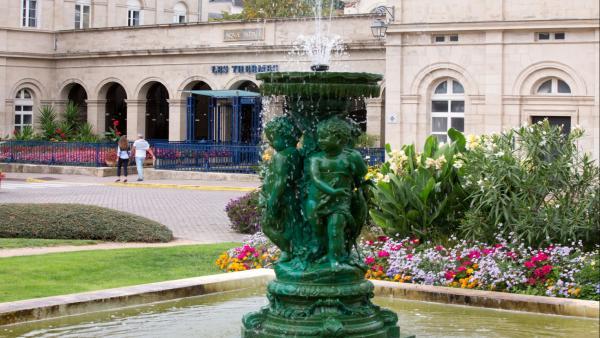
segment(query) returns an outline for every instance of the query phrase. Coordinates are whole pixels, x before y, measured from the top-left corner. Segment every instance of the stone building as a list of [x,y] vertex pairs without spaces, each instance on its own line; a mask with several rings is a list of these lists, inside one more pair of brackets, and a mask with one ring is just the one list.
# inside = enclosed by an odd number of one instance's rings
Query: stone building
[[[554,123],[583,126],[587,132],[581,146],[599,158],[599,4],[594,0],[557,1],[481,0],[388,0],[386,5],[394,16],[376,17],[385,22],[387,29],[385,37],[374,37],[371,31],[374,16],[361,12],[370,12],[383,2],[362,0],[346,2],[357,14],[333,18],[330,32],[340,35],[347,45],[346,54],[333,63],[331,71],[364,71],[384,74],[381,98],[356,103],[357,119],[366,121],[366,131],[397,147],[410,142],[421,144],[426,136],[434,133],[443,141],[447,127],[453,126],[473,134],[496,132],[547,117]],[[104,132],[113,120],[119,120],[128,134],[146,133],[148,137],[186,140],[191,122],[199,130],[206,130],[210,116],[231,109],[232,101],[223,100],[211,106],[208,97],[197,98],[192,122],[186,111],[187,90],[238,90],[255,91],[260,84],[253,78],[256,72],[276,69],[280,71],[307,70],[310,63],[288,56],[298,34],[313,34],[313,22],[309,19],[270,20],[255,22],[207,22],[212,3],[207,0],[8,0],[0,4],[0,135],[8,135],[16,128],[35,123],[39,106],[52,103],[59,112],[69,99],[79,104],[82,116],[99,132]],[[195,139],[209,135],[197,132]]]

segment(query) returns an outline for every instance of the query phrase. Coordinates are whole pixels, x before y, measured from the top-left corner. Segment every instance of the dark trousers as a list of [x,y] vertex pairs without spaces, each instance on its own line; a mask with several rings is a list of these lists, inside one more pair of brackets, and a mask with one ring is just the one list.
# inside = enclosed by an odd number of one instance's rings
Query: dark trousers
[[123,159],[119,158],[118,160],[117,167],[117,177],[120,177],[121,175],[121,168],[123,165],[124,175],[126,178],[128,175],[128,165],[129,159]]

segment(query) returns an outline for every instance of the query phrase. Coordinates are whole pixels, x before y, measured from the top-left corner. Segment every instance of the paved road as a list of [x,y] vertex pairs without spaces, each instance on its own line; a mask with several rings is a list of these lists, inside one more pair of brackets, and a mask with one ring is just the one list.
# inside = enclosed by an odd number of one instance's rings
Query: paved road
[[[46,177],[45,182],[27,182],[24,178],[41,178],[40,175],[9,174],[8,180],[4,180],[0,189],[0,203],[76,203],[101,206],[140,215],[159,222],[169,227],[177,238],[202,242],[240,241],[244,236],[230,230],[229,221],[224,211],[224,207],[230,199],[245,195],[246,191],[222,191],[214,189],[215,182],[190,181],[186,184],[192,184],[200,188],[193,190],[154,186],[144,187],[124,187],[108,183],[113,180],[98,178],[67,177],[62,180],[60,176]],[[219,186],[247,188],[249,183],[219,182]],[[201,190],[203,186],[212,186],[212,190]],[[156,181],[150,183],[171,183],[173,182]]]

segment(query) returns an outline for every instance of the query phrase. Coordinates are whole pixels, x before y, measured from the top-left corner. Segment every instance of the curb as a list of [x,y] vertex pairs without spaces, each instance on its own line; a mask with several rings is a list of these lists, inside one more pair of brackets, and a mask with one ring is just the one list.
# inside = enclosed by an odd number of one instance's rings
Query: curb
[[150,183],[131,183],[108,183],[102,185],[109,186],[117,187],[136,188],[155,188],[172,189],[191,190],[214,191],[230,191],[249,192],[257,189],[256,188],[248,187],[237,187],[215,186],[184,185],[178,184],[172,184]]
[[267,282],[274,278],[273,270],[263,269],[258,269],[234,273],[213,275],[118,288],[89,292],[4,303],[0,303],[0,326],[29,321],[40,320],[106,310],[180,298],[197,296],[207,294],[265,286]]
[[456,288],[385,281],[371,280],[375,286],[375,295],[384,297],[460,305],[465,305],[506,310],[537,313],[592,318],[598,319],[600,312],[600,303],[596,301],[538,296],[516,294],[504,292],[475,290]]

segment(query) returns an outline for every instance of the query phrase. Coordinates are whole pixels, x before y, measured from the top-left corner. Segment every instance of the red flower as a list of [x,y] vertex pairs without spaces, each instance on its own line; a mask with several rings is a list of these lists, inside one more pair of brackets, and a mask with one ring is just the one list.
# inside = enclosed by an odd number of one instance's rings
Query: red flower
[[63,139],[67,138],[65,137],[67,136],[63,133],[60,133],[60,137]]
[[365,259],[365,264],[370,265],[371,265],[375,262],[375,258],[370,256]]
[[378,253],[378,257],[382,258],[385,257],[389,257],[389,253],[388,252],[384,250],[380,250]]
[[384,242],[387,242],[388,238],[387,236],[386,236],[379,236],[378,239],[378,241],[386,243]]
[[398,245],[394,245],[389,248],[393,251],[397,251],[401,249],[402,248],[402,244],[396,244]]
[[450,270],[445,273],[445,277],[447,280],[451,280],[454,279],[454,278],[456,274],[455,272]]
[[540,252],[531,259],[532,262],[539,262],[546,261],[549,257],[548,255],[542,252]]
[[435,250],[437,251],[441,251],[444,250],[444,247],[440,245],[436,245],[438,246],[435,246]]
[[498,243],[499,244],[495,244],[494,247],[497,248],[501,248],[504,246],[502,244]]
[[116,127],[119,125],[119,121],[117,120],[113,120],[113,126]]
[[117,130],[115,133],[117,136],[121,136],[121,132]]
[[18,133],[16,129],[13,130],[13,135],[16,135]]
[[459,272],[462,272],[466,270],[465,266],[461,266],[457,268],[458,273]]
[[468,254],[469,258],[480,258],[481,254],[478,250],[473,250]]
[[530,285],[535,285],[536,283],[536,279],[532,277],[530,277],[529,279],[528,277],[527,283]]
[[408,254],[407,257],[408,260],[412,260],[413,256],[412,254]]
[[524,264],[525,267],[529,269],[533,268],[535,267],[535,263],[534,263],[531,261],[526,261]]

